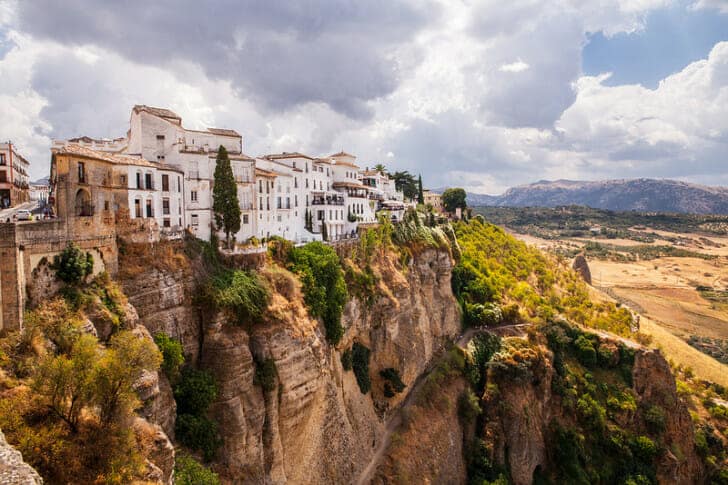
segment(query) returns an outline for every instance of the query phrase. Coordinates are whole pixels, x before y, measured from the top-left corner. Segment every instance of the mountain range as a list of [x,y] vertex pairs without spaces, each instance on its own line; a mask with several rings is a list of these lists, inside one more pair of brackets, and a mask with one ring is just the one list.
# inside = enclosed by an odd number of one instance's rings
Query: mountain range
[[544,180],[511,188],[502,194],[497,196],[472,193],[468,193],[468,204],[472,206],[485,206],[522,207],[529,206],[552,207],[568,205],[580,205],[594,208],[619,211],[671,212],[705,214],[728,214],[728,187],[707,186],[667,179],[651,179],[641,178],[594,181],[582,181],[562,180],[550,181]]

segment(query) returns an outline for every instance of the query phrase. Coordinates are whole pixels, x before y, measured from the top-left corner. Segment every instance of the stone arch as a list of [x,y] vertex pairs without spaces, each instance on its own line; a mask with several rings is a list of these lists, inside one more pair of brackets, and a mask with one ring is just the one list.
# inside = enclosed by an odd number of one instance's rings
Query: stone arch
[[76,193],[75,200],[75,215],[79,217],[89,217],[93,216],[94,212],[94,207],[91,201],[91,196],[88,190],[84,188],[79,188]]

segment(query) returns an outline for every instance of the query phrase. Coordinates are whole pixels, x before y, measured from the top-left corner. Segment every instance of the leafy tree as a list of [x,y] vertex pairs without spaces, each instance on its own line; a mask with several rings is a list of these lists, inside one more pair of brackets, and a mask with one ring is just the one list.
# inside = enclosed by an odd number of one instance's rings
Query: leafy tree
[[334,249],[320,242],[313,242],[301,247],[295,248],[291,251],[289,257],[291,269],[299,275],[303,285],[304,299],[312,316],[322,318],[325,326],[327,340],[334,345],[338,343],[343,335],[344,331],[340,321],[344,306],[347,300],[348,296],[344,275],[339,258]]
[[362,394],[367,394],[371,387],[371,382],[369,374],[369,367],[370,349],[363,345],[355,341],[352,348],[352,352],[353,370],[359,387]]
[[89,334],[79,336],[72,348],[69,355],[61,355],[48,358],[40,366],[33,382],[33,389],[48,400],[48,406],[54,414],[66,422],[74,434],[78,429],[78,424],[81,412],[93,399],[93,377],[99,355],[95,338]]
[[241,212],[237,197],[237,188],[229,158],[226,148],[221,145],[218,150],[214,175],[213,198],[213,209],[216,226],[225,232],[227,248],[231,248],[231,242],[230,235],[236,233],[240,230],[241,220]]
[[418,186],[415,177],[407,171],[398,171],[391,175],[395,182],[395,186],[397,190],[402,191],[404,196],[412,201],[417,197],[418,191]]
[[96,403],[99,407],[102,424],[110,424],[116,420],[130,414],[138,405],[138,399],[133,387],[134,383],[142,376],[144,372],[157,370],[163,358],[152,342],[136,335],[130,331],[121,331],[111,338],[109,347],[104,354],[97,367],[94,380]]
[[200,415],[205,413],[208,408],[217,397],[218,390],[213,376],[208,372],[187,367],[183,370],[180,380],[174,390],[174,396],[177,403],[177,408],[178,414],[185,414]]
[[238,270],[222,269],[212,279],[211,284],[206,290],[210,299],[215,306],[231,310],[236,315],[239,324],[250,320],[256,321],[260,319],[268,305],[270,298],[269,289],[255,273]]
[[89,252],[84,253],[74,242],[69,242],[66,248],[60,254],[55,256],[51,266],[56,272],[57,277],[62,281],[69,284],[76,285],[83,283],[86,279],[93,271],[94,264],[93,257]]
[[175,382],[179,376],[180,367],[184,364],[184,356],[181,343],[177,340],[170,337],[165,332],[158,332],[154,338],[155,342],[162,354],[162,368],[171,382]]
[[464,189],[460,188],[448,188],[443,192],[442,197],[442,202],[445,209],[449,212],[453,213],[459,208],[464,210],[467,206],[466,199],[466,193]]
[[191,456],[184,454],[177,454],[175,457],[175,484],[180,485],[220,485],[220,480],[216,473],[199,463]]
[[386,169],[384,165],[380,163],[374,166],[374,170],[382,174],[384,174],[386,173]]
[[353,365],[353,360],[352,351],[351,349],[347,349],[342,353],[341,358],[341,360],[342,366],[345,371],[347,371],[351,370]]
[[402,381],[398,370],[394,368],[386,368],[380,371],[380,376],[390,382],[386,384],[390,384],[393,391],[393,393],[400,393],[405,389],[406,385]]
[[422,180],[421,173],[418,178],[418,203],[420,204],[424,204],[424,198]]
[[223,443],[219,436],[217,423],[202,415],[181,414],[178,415],[175,427],[176,436],[184,445],[192,449],[201,451],[206,461],[210,461],[214,458],[216,450]]

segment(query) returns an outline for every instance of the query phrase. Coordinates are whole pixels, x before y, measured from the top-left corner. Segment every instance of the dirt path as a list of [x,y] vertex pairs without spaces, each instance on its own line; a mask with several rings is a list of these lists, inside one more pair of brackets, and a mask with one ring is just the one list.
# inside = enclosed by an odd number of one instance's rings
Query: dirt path
[[[367,466],[363,469],[358,478],[354,483],[358,485],[365,485],[370,483],[376,471],[390,444],[392,434],[398,429],[402,422],[402,410],[410,405],[417,395],[419,390],[429,375],[438,359],[434,359],[422,374],[418,377],[410,388],[406,397],[394,411],[385,424],[384,433]],[[525,328],[531,324],[518,324],[489,328],[470,328],[455,340],[455,344],[464,349],[473,337],[480,334],[489,333],[501,336],[500,334],[511,330]]]

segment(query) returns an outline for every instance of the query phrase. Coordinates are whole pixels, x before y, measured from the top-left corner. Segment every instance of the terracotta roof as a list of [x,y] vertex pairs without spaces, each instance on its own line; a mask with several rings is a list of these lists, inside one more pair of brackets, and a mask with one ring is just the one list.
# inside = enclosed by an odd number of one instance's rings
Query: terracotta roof
[[276,159],[299,158],[303,158],[311,160],[315,160],[311,157],[303,154],[299,152],[284,152],[280,154],[271,154],[265,155],[261,158],[265,158],[273,160]]
[[159,117],[178,120],[181,122],[181,117],[172,111],[168,109],[164,108],[152,107],[144,105],[135,105],[133,110],[139,112],[144,111]]
[[343,151],[341,151],[337,153],[329,156],[329,158],[348,157],[355,158],[357,157],[353,155],[345,152]]
[[364,184],[358,184],[351,182],[334,182],[331,186],[335,188],[340,187],[348,188],[363,189],[368,190],[369,188],[368,187],[363,185]]
[[58,154],[63,155],[63,154],[98,160],[120,165],[128,165],[152,167],[162,170],[169,170],[183,173],[183,171],[170,165],[149,162],[145,159],[95,150],[75,144],[68,144],[66,146],[52,150],[54,156]]
[[68,140],[68,142],[75,143],[81,142],[88,143],[96,142],[97,143],[102,143],[115,142],[122,141],[126,139],[125,137],[121,137],[112,139],[100,139],[94,138],[87,136],[79,136],[81,137],[72,138]]
[[236,131],[231,129],[211,128],[206,128],[209,132],[217,135],[224,136],[236,137],[240,138],[242,136]]
[[256,167],[255,171],[255,175],[258,176],[272,178],[274,178],[278,175],[274,172],[273,172],[259,168]]
[[342,161],[337,159],[336,161],[335,159],[336,165],[346,166],[359,169],[359,166],[353,163]]
[[314,163],[316,163],[331,164],[331,160],[324,158],[316,158],[318,159],[314,159]]

